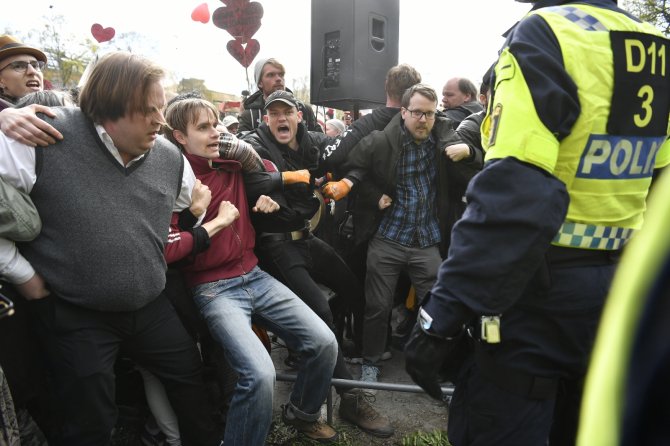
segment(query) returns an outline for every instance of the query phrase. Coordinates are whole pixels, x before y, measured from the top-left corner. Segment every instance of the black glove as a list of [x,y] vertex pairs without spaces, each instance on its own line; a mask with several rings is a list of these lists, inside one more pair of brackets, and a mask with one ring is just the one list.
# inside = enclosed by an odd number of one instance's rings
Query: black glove
[[463,340],[463,334],[450,338],[443,338],[425,333],[418,322],[414,326],[405,347],[406,370],[414,382],[418,385],[432,397],[440,401],[444,399],[440,384],[441,371],[443,366],[450,356]]

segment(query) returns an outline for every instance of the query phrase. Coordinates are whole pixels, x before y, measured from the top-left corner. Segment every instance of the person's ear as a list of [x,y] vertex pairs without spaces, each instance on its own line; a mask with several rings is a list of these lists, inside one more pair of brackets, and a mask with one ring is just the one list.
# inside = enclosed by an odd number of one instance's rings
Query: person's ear
[[185,145],[187,141],[186,134],[183,132],[179,130],[172,130],[174,139],[178,142],[183,145]]
[[299,122],[302,121],[303,117],[303,112],[299,110],[297,112],[298,120]]
[[266,114],[262,116],[263,121],[267,124],[269,120],[269,118],[267,114]]

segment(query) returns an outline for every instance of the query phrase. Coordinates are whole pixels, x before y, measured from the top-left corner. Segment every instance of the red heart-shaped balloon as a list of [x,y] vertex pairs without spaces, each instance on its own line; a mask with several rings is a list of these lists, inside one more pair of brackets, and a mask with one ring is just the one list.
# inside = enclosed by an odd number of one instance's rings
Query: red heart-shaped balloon
[[115,29],[111,27],[103,28],[102,25],[95,23],[91,28],[91,32],[94,38],[100,43],[106,42],[111,40],[115,35]]
[[249,67],[251,63],[259,52],[260,48],[260,45],[258,41],[254,39],[250,39],[246,42],[246,46],[243,46],[242,42],[238,40],[232,40],[227,43],[227,51],[245,68]]
[[257,2],[248,2],[248,0],[225,0],[224,2],[229,6],[217,8],[212,15],[212,20],[214,25],[229,32],[234,38],[242,43],[246,43],[258,30],[261,25],[261,19],[263,15],[263,8],[261,4]]
[[207,3],[202,3],[193,10],[191,14],[192,21],[200,22],[204,24],[208,23],[210,18],[210,14],[209,9]]
[[243,4],[247,4],[251,0],[221,0],[222,3],[231,7],[235,8],[240,6]]

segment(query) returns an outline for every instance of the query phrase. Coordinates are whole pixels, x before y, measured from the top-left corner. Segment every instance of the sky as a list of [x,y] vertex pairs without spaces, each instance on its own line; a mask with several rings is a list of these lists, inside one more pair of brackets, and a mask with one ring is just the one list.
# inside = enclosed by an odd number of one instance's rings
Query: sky
[[[286,68],[286,83],[289,88],[307,82],[310,73],[311,19],[311,0],[258,0],[264,11],[260,28],[252,37],[260,42],[260,52],[247,70],[228,53],[226,45],[232,38],[226,31],[215,26],[211,20],[205,24],[193,20],[190,13],[205,2],[210,13],[225,5],[220,1],[184,0],[88,0],[30,0],[30,7],[14,7],[0,15],[0,32],[8,31],[23,36],[34,35],[54,16],[64,16],[62,34],[79,39],[92,38],[91,25],[96,24],[114,28],[117,35],[134,32],[141,36],[139,48],[132,48],[157,62],[172,73],[172,79],[191,78],[204,79],[207,89],[236,94],[247,88],[247,76],[253,85],[253,65],[259,58],[276,57]],[[446,80],[452,77],[468,77],[478,86],[485,71],[495,59],[504,39],[501,35],[529,10],[529,5],[509,0],[400,0],[399,35],[399,63],[412,64],[422,75],[423,81],[436,89],[439,96]],[[113,49],[113,41],[100,44],[98,55]],[[26,37],[26,43],[37,45],[36,37]]]

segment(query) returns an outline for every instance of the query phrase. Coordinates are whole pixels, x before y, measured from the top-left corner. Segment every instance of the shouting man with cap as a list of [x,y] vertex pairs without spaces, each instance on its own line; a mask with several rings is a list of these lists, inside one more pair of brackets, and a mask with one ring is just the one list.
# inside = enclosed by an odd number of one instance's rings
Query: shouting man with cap
[[[263,115],[265,115],[265,103],[268,96],[275,91],[280,90],[291,91],[284,86],[285,70],[283,65],[273,57],[269,59],[261,59],[255,64],[254,73],[254,78],[258,90],[247,98],[244,102],[244,111],[239,117],[239,132],[254,130],[263,122]],[[298,101],[298,109],[301,113],[308,130],[322,132],[312,109],[301,101]]]
[[43,90],[43,78],[42,69],[46,66],[47,58],[43,52],[35,48],[26,45],[9,35],[1,35],[0,40],[0,110],[13,106],[17,100],[31,92]]
[[[362,314],[364,302],[363,290],[350,268],[331,246],[311,233],[314,225],[310,220],[319,210],[319,201],[315,196],[312,187],[303,183],[287,185],[285,179],[302,174],[309,180],[310,175],[320,176],[330,167],[326,160],[319,162],[323,151],[333,140],[324,134],[308,131],[301,119],[300,103],[288,91],[276,91],[267,97],[265,104],[266,113],[263,124],[243,138],[258,151],[260,157],[274,163],[281,175],[265,182],[258,192],[271,196],[282,207],[293,209],[301,216],[295,220],[293,226],[285,228],[286,232],[262,232],[258,237],[257,253],[264,269],[284,283],[296,294],[335,332],[335,327],[329,303],[317,282],[322,283],[333,290],[357,314]],[[388,419],[377,412],[371,404],[371,394],[360,389],[335,388],[340,396],[339,414],[342,419],[354,424],[366,432],[379,437],[390,437],[394,431]],[[353,376],[346,366],[340,347],[332,377],[351,380]]]

